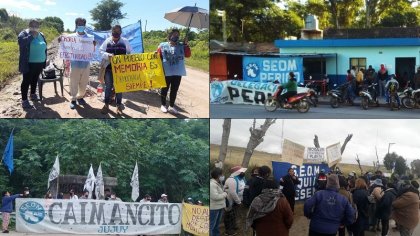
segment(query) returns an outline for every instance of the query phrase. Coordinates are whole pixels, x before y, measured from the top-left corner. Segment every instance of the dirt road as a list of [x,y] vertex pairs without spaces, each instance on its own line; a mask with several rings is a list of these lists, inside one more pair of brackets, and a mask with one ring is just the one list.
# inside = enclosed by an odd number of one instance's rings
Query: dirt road
[[[101,98],[98,97],[96,93],[98,67],[94,63],[91,67],[90,80],[85,97],[88,106],[78,106],[72,111],[69,106],[71,98],[69,94],[69,78],[64,77],[64,96],[61,96],[59,83],[57,82],[58,94],[55,93],[53,83],[48,83],[44,84],[43,93],[43,100],[34,102],[34,109],[22,109],[21,102],[20,84],[22,79],[21,75],[9,80],[6,84],[0,91],[0,118],[113,118],[117,117],[115,105],[110,106],[111,112],[106,115],[101,114],[100,110],[104,104]],[[175,105],[180,113],[176,116],[168,113],[162,113],[160,110],[160,97],[156,92],[142,91],[126,93],[123,94],[123,104],[125,108],[123,112],[122,118],[209,118],[209,74],[191,68],[187,68],[187,76],[183,76]],[[54,61],[58,66],[62,66],[62,61],[57,56],[58,44],[53,42],[48,49],[48,58]]]

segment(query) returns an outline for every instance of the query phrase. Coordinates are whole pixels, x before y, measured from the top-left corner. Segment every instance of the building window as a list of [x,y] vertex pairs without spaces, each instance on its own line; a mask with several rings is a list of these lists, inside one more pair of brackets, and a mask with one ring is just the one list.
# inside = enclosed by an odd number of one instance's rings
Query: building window
[[351,69],[354,65],[356,67],[356,71],[358,71],[362,68],[366,69],[366,58],[350,58],[350,67]]

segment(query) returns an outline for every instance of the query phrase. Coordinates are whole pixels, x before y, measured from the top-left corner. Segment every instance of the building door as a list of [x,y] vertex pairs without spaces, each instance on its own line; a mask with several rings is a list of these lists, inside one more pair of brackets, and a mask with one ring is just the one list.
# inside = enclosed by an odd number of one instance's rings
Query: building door
[[309,79],[309,76],[312,76],[312,79],[319,80],[323,79],[325,74],[326,74],[326,62],[325,58],[303,58],[304,75],[304,79],[307,80]]
[[416,58],[414,57],[408,57],[406,58],[395,58],[395,74],[400,84],[400,87],[405,87],[405,86],[409,80],[411,80],[414,76],[415,72]]

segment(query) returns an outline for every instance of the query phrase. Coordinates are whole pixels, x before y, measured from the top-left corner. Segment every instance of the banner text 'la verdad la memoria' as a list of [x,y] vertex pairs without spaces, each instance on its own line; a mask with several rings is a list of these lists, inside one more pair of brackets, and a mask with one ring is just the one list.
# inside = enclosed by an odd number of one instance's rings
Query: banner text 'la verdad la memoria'
[[165,77],[161,60],[157,53],[141,53],[139,54],[118,55],[111,58],[111,62],[114,84],[115,90],[117,93],[122,92],[128,92],[166,87]]

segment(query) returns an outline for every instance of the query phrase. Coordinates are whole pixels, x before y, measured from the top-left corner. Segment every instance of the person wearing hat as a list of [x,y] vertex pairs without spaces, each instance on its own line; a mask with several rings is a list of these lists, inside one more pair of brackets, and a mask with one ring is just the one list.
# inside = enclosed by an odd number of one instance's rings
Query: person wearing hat
[[355,211],[348,200],[345,197],[338,193],[339,188],[340,188],[338,176],[335,174],[330,174],[327,178],[326,190],[318,191],[309,199],[304,202],[304,215],[310,219],[309,236],[325,235],[326,236],[335,236],[341,224],[342,225],[351,225],[355,220]]
[[316,191],[323,190],[325,190],[326,187],[327,177],[325,173],[325,169],[321,169],[321,170],[316,179],[315,187]]
[[231,168],[231,174],[229,178],[225,181],[224,189],[227,193],[227,203],[225,216],[224,220],[225,230],[227,235],[236,235],[237,223],[236,224],[237,218],[237,207],[242,205],[243,198],[243,194],[245,187],[246,183],[245,178],[245,172],[247,169],[240,166],[236,166]]
[[163,193],[162,195],[161,193],[161,198],[157,201],[160,203],[168,203],[168,198],[167,197],[169,196]]
[[295,199],[296,193],[296,186],[300,184],[301,182],[296,176],[293,168],[289,168],[288,170],[288,174],[280,179],[280,185],[283,186],[282,192],[286,197],[288,201],[293,212],[294,212]]

